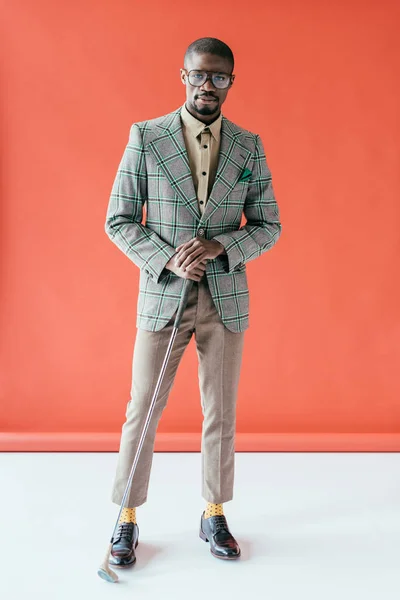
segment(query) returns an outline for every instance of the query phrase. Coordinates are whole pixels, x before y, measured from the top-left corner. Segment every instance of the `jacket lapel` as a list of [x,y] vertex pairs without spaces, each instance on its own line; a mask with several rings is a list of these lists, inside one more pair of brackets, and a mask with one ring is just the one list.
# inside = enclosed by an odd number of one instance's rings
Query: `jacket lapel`
[[148,147],[153,153],[160,167],[172,186],[193,216],[203,224],[208,220],[234,187],[239,179],[241,173],[248,163],[251,157],[251,152],[242,142],[241,138],[242,134],[236,125],[222,115],[219,157],[215,180],[204,211],[202,216],[199,208],[197,196],[194,186],[187,152],[183,135],[179,109],[169,114],[170,118],[157,125],[162,129],[162,133],[149,143]]
[[205,223],[213,214],[235,186],[243,170],[248,163],[252,155],[251,151],[246,148],[241,140],[242,134],[235,124],[223,116],[221,126],[221,135],[219,157],[215,180],[205,207],[202,217],[202,223]]
[[163,131],[160,135],[149,143],[148,147],[154,154],[158,164],[174,189],[194,217],[199,220],[201,216],[199,208],[188,157],[183,135],[179,109],[171,114],[171,118],[158,125]]

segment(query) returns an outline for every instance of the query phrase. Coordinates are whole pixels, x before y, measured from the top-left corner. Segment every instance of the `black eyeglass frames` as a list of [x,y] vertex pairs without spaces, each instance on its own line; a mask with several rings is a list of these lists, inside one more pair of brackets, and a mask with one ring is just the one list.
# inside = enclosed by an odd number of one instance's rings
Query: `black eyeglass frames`
[[231,83],[233,75],[225,73],[219,72],[215,72],[200,70],[193,70],[187,71],[186,69],[182,69],[186,72],[188,79],[189,83],[194,86],[201,86],[209,79],[211,80],[214,86],[218,89],[226,89]]

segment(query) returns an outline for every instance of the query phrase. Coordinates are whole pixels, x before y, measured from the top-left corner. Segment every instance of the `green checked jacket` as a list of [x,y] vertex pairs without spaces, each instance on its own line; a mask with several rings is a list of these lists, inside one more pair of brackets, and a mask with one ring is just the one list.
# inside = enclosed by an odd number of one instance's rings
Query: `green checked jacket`
[[[259,136],[244,129],[222,116],[219,158],[215,180],[203,213],[199,209],[183,135],[179,108],[167,115],[131,124],[129,138],[113,183],[106,216],[105,229],[107,235],[116,245],[140,270],[136,327],[157,332],[168,323],[178,308],[184,280],[164,267],[175,253],[178,246],[196,236],[219,240],[225,248],[226,254],[207,261],[205,274],[214,303],[225,326],[233,332],[241,332],[249,328],[249,294],[245,264],[272,248],[281,234],[280,217],[262,142]],[[240,228],[243,212],[247,223]],[[143,224],[143,205],[146,209],[146,220]]]

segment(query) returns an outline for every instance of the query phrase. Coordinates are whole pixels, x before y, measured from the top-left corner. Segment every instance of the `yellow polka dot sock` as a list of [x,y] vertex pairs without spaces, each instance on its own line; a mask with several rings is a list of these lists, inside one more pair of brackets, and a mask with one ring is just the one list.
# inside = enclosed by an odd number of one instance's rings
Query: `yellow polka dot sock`
[[130,508],[124,507],[122,510],[119,521],[119,523],[135,523],[136,525],[136,508]]
[[204,512],[204,518],[209,518],[213,516],[223,515],[224,514],[223,509],[223,504],[219,504],[211,503],[208,502],[206,508]]

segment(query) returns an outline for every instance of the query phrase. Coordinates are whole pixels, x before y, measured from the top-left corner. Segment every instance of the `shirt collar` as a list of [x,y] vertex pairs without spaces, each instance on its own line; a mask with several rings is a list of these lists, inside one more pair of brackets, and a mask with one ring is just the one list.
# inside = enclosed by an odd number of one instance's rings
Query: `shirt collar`
[[185,127],[190,133],[192,135],[196,137],[202,132],[205,127],[208,127],[216,141],[220,140],[221,123],[222,119],[222,112],[219,116],[214,122],[209,125],[203,122],[196,118],[188,111],[186,107],[186,103],[183,104],[181,111],[181,118],[183,123]]

